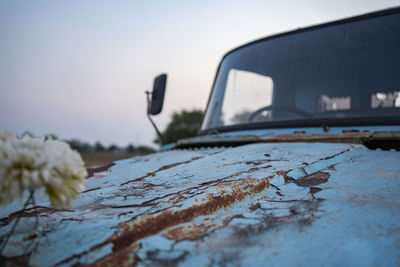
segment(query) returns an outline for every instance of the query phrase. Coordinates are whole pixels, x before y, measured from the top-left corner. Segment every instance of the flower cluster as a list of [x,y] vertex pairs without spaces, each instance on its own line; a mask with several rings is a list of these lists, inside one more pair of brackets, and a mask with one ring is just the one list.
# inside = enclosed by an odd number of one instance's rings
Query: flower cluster
[[34,190],[44,187],[45,191],[49,197],[52,206],[56,208],[65,208],[71,206],[71,200],[77,198],[78,194],[84,189],[86,173],[83,162],[79,154],[71,149],[67,143],[56,140],[46,140],[39,138],[33,138],[27,135],[19,139],[16,134],[0,129],[0,204],[5,205],[11,202],[14,198],[21,197],[25,189]]

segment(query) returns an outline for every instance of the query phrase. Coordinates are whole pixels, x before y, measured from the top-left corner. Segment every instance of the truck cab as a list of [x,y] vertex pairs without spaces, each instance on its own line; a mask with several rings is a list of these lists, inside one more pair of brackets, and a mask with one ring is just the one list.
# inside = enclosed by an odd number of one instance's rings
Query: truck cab
[[[400,61],[394,59],[400,58],[398,33],[399,28],[398,17],[396,9],[347,19],[267,37],[241,46],[227,53],[223,58],[218,69],[199,134],[200,138],[193,138],[186,142],[192,144],[198,140],[206,140],[206,136],[214,137],[240,135],[249,133],[261,136],[284,133],[325,134],[326,140],[330,134],[356,132],[371,132],[383,130],[400,125],[400,100],[399,77]],[[397,139],[386,142],[381,139],[365,139],[357,141],[373,148],[399,149],[399,144]],[[175,147],[184,147],[185,141],[178,141]],[[348,139],[345,134],[338,139]],[[366,133],[359,136],[371,136]],[[296,140],[300,135],[293,135]]]

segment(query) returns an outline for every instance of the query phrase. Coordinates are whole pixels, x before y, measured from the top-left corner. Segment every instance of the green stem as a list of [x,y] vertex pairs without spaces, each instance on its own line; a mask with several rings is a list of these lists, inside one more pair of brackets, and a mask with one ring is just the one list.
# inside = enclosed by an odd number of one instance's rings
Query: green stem
[[[29,191],[30,194],[27,200],[24,204],[23,209],[19,213],[12,227],[10,232],[7,235],[5,239],[2,243],[0,247],[0,255],[1,255],[9,240],[12,235],[13,234],[20,219],[22,214],[23,214],[26,209],[31,202],[35,203],[34,198],[34,191],[35,190],[31,189]],[[38,221],[34,224],[37,226]]]

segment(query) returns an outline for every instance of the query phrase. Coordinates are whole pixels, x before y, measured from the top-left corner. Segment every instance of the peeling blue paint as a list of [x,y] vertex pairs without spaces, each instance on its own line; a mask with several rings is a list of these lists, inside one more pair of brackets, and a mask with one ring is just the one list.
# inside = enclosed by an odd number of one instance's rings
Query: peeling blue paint
[[[48,201],[44,194],[38,193],[37,202],[41,208],[33,209],[39,215],[41,230],[33,240],[39,244],[29,259],[29,265],[46,265],[105,264],[105,260],[125,259],[117,253],[125,253],[130,256],[124,263],[142,265],[247,265],[361,265],[400,265],[400,216],[398,212],[400,200],[400,152],[371,150],[357,144],[301,143],[259,143],[230,148],[222,148],[195,150],[174,150],[117,162],[107,177],[89,179],[85,192],[81,194],[73,210],[59,211],[50,209]],[[22,255],[24,247],[29,243],[26,237],[32,233],[22,231],[24,227],[28,228],[34,218],[22,216],[20,229],[2,254],[8,257]],[[21,202],[17,201],[0,210],[2,225],[0,235],[5,236],[14,220],[7,217],[21,208]],[[299,185],[295,182],[320,172],[327,178],[318,180],[315,186]],[[138,228],[144,229],[140,235],[134,234]],[[123,242],[138,245],[128,248]],[[190,221],[177,215],[190,216]],[[155,229],[147,226],[153,222]]]

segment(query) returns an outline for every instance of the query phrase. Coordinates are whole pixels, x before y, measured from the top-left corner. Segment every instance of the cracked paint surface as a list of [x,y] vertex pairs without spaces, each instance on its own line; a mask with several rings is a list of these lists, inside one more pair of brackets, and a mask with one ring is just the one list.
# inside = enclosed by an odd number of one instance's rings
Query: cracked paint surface
[[[56,210],[49,208],[49,203],[43,193],[37,193],[37,207],[23,213],[17,231],[3,253],[7,257],[2,260],[14,263],[36,265],[96,265],[147,266],[188,265],[199,266],[222,265],[328,265],[400,265],[400,152],[369,150],[363,146],[354,144],[302,143],[261,143],[229,148],[214,148],[194,150],[175,150],[119,161],[108,170],[100,170],[103,175],[92,174],[84,191],[70,210]],[[23,199],[0,210],[0,237],[8,232],[22,205]],[[36,214],[40,219],[40,228],[34,234],[31,229]],[[24,255],[23,250],[28,244],[38,246],[31,255]]]

